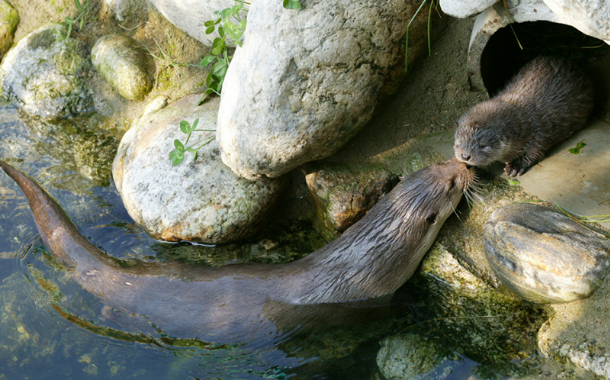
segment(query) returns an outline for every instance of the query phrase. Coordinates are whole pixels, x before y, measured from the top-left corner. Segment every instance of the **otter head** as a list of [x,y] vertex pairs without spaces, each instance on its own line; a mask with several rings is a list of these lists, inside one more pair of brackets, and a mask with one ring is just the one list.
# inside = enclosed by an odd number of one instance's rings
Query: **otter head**
[[488,101],[476,105],[459,120],[458,127],[456,131],[454,149],[456,158],[465,163],[476,166],[485,166],[497,161],[503,161],[506,157],[510,155],[511,145],[505,133],[510,129],[510,118],[506,114],[507,110],[503,107],[492,101]]
[[430,247],[445,220],[453,213],[462,196],[475,180],[474,168],[454,158],[441,164],[433,165],[423,169],[403,180],[405,187],[401,192],[401,206],[407,207],[403,221],[403,229],[409,229],[408,234],[412,238],[411,242],[420,241],[421,256]]

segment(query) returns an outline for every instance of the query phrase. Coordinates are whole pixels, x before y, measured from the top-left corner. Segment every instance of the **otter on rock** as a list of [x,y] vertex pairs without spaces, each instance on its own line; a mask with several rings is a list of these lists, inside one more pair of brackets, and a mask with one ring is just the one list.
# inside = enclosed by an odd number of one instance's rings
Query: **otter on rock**
[[[80,234],[56,201],[31,178],[1,160],[1,168],[17,182],[27,197],[44,244],[68,267],[74,279],[87,290],[100,297],[106,305],[142,317],[156,324],[171,337],[194,338],[210,341],[234,341],[274,333],[288,325],[301,326],[304,320],[315,321],[322,317],[342,318],[353,314],[358,302],[367,299],[382,300],[390,296],[411,277],[426,252],[434,241],[440,229],[474,179],[473,168],[453,159],[442,164],[432,165],[406,177],[359,221],[344,232],[342,236],[301,260],[279,265],[239,264],[216,268],[172,262],[140,263],[136,265],[121,265],[121,261],[106,255]],[[342,303],[344,314],[338,313],[327,306]],[[345,305],[353,305],[351,312]]]
[[505,171],[510,176],[522,175],[526,170],[540,161],[549,148],[585,126],[593,108],[593,89],[591,80],[584,70],[568,59],[553,57],[537,57],[522,68],[502,92],[493,98],[476,105],[461,117],[455,136],[455,157],[459,160],[474,166],[485,166],[497,161],[506,162]]

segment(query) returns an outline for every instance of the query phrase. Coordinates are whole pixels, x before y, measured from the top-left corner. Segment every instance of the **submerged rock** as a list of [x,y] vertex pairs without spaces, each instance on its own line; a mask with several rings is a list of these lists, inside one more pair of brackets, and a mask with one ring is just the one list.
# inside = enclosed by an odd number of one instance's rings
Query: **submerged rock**
[[[194,161],[188,152],[183,163],[174,167],[168,157],[174,146],[174,139],[186,140],[186,135],[180,131],[180,121],[185,120],[191,123],[198,117],[198,129],[214,129],[219,101],[214,99],[201,106],[197,106],[201,95],[192,95],[175,102],[156,112],[144,115],[123,137],[113,165],[113,176],[126,208],[133,219],[145,229],[148,234],[154,238],[168,241],[189,240],[212,244],[231,242],[249,237],[261,228],[285,184],[285,179],[250,181],[237,176],[221,162],[219,149],[215,140],[200,149]],[[203,142],[215,137],[213,132],[194,132],[190,144],[199,140]]]
[[342,232],[360,219],[386,194],[399,182],[398,177],[379,165],[363,164],[336,164],[324,163],[306,176],[307,184],[316,204],[316,223],[319,231],[323,236],[335,237],[337,231]]
[[127,36],[121,35],[110,35],[101,38],[97,41],[92,50],[91,54],[93,65],[119,94],[128,99],[133,100],[142,100],[152,89],[154,82],[154,62],[152,57],[134,40]]
[[344,145],[371,117],[387,74],[400,58],[407,24],[419,5],[407,0],[393,1],[389,0],[356,2],[344,0],[330,2],[317,0],[305,2],[301,11],[285,10],[277,0],[258,0],[251,5],[243,47],[237,49],[224,82],[218,121],[218,136],[223,161],[237,174],[246,178],[277,177],[307,162],[327,157]]
[[19,16],[16,10],[7,2],[3,0],[0,0],[0,59],[10,48],[13,42],[15,30],[20,20]]
[[67,30],[65,24],[49,24],[38,29],[21,39],[17,45],[6,54],[0,66],[0,79],[3,96],[20,104],[27,113],[47,118],[65,117],[90,110],[92,106],[91,92],[87,87],[84,80],[89,64],[85,58],[81,45],[78,41],[72,38],[66,38]]
[[525,299],[540,303],[551,303],[568,302],[588,297],[602,282],[606,274],[608,266],[607,260],[610,249],[610,241],[604,235],[590,229],[561,213],[538,205],[521,203],[507,206],[496,210],[485,224],[483,237],[486,257],[491,267],[504,284]]

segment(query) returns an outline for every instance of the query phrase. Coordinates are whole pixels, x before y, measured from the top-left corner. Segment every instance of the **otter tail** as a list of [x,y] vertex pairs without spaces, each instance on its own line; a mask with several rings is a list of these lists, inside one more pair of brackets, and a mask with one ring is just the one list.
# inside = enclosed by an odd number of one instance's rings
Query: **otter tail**
[[101,252],[86,239],[82,237],[70,219],[54,199],[31,178],[27,175],[3,161],[0,161],[0,166],[20,187],[26,196],[32,210],[37,227],[46,246],[54,252],[64,263],[73,268],[83,264],[89,264],[95,260],[91,255],[100,256]]

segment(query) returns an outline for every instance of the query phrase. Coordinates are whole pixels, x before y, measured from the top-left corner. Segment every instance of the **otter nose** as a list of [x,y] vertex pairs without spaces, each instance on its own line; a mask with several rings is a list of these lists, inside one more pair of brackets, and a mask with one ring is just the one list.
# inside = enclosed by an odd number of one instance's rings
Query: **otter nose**
[[472,156],[468,155],[462,153],[461,155],[461,159],[464,161],[468,161],[471,157]]

